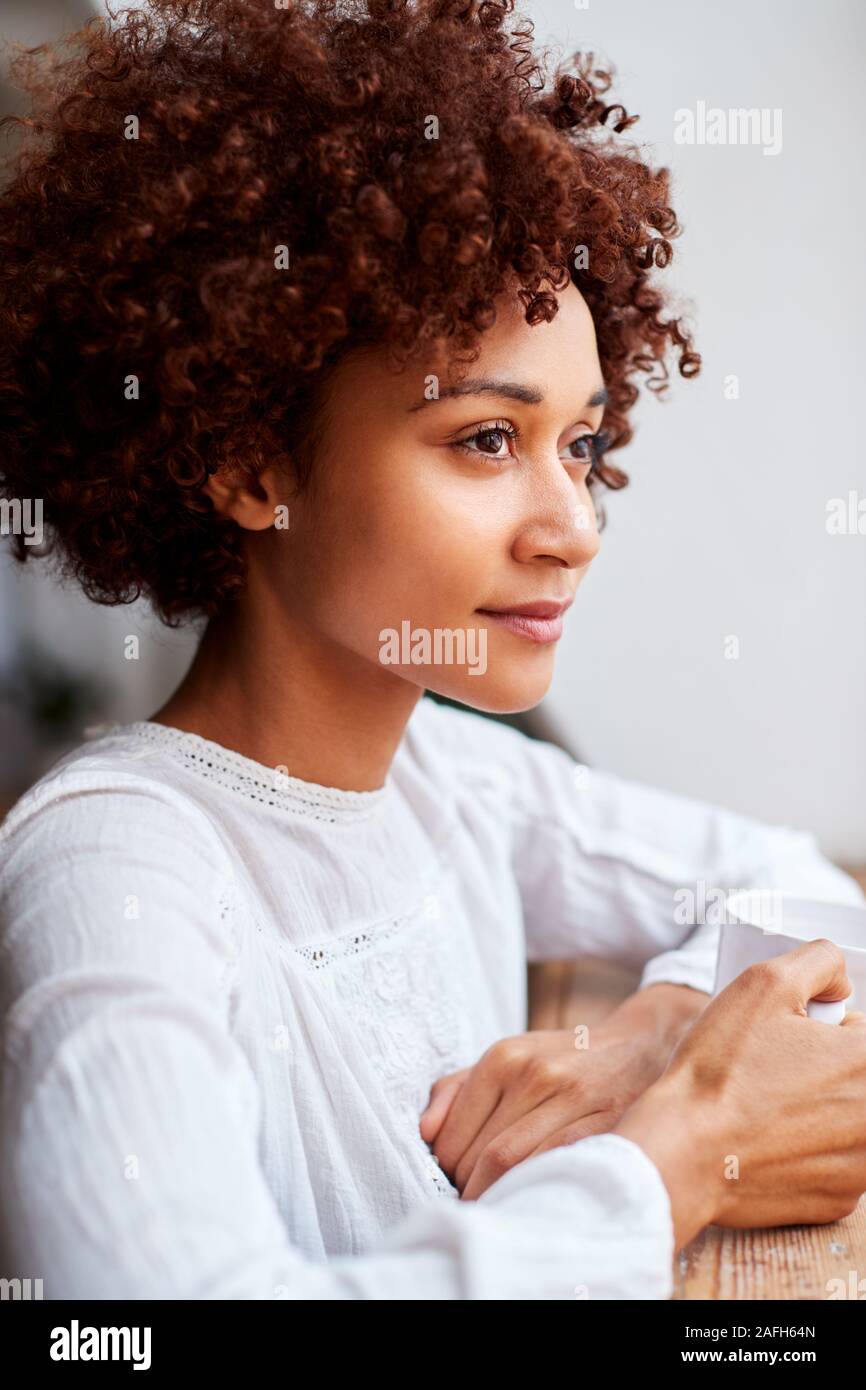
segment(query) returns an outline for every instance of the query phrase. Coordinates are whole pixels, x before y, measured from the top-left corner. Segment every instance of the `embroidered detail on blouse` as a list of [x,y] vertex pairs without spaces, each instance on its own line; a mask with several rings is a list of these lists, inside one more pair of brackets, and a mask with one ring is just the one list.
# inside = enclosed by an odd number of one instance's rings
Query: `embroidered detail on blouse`
[[390,779],[382,787],[371,791],[350,791],[324,786],[293,777],[194,733],[147,720],[108,726],[108,733],[131,733],[151,744],[165,749],[190,771],[223,789],[235,792],[251,800],[307,818],[331,823],[366,820],[377,813],[390,793]]
[[[461,916],[447,910],[432,922],[426,907],[428,894],[414,912],[378,926],[340,936],[329,942],[294,948],[309,969],[325,979],[345,1018],[353,1024],[360,1049],[376,1072],[392,1107],[418,1142],[423,1172],[430,1181],[433,1196],[460,1197],[458,1192],[422,1139],[417,1126],[433,1081],[477,1060],[479,1051],[467,975],[472,976],[473,951],[467,951],[467,927]],[[342,962],[352,967],[331,972],[326,968]]]
[[407,917],[400,917],[383,926],[357,933],[349,933],[336,938],[333,942],[291,947],[308,969],[314,971],[329,967],[348,957],[363,954],[405,929],[407,925]]

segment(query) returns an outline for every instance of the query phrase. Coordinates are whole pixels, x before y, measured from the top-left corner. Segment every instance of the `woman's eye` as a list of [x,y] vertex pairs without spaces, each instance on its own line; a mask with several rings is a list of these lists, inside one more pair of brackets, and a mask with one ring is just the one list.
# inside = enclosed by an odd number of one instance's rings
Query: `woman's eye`
[[595,434],[583,435],[572,441],[567,448],[579,450],[571,455],[572,459],[582,462],[590,462],[592,472],[600,460],[609,442],[610,437],[607,431],[600,431]]
[[593,453],[593,436],[588,435],[584,435],[571,442],[568,447],[578,451],[571,456],[582,461],[592,461],[594,456]]
[[[517,434],[513,427],[505,422],[497,422],[496,424],[479,429],[455,443],[456,447],[463,449],[471,454],[482,454],[493,459],[503,459],[508,457],[508,440],[516,440]],[[504,444],[505,451],[501,452]],[[477,444],[477,448],[471,446]]]

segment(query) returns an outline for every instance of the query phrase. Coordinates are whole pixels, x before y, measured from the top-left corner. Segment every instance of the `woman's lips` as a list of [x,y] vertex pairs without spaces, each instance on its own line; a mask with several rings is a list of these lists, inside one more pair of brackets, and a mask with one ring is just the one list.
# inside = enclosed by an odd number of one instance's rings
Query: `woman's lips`
[[570,599],[568,602],[530,605],[511,610],[477,610],[480,614],[500,624],[516,634],[534,642],[543,644],[559,640],[563,630],[563,613],[570,604]]

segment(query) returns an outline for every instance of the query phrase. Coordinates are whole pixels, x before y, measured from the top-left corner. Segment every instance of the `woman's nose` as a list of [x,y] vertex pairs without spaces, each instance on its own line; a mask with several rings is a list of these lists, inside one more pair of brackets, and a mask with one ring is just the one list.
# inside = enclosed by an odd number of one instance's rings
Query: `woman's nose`
[[598,553],[601,543],[592,497],[585,482],[578,483],[559,460],[559,474],[547,479],[543,489],[532,488],[526,517],[516,535],[513,550],[515,559],[525,562],[548,558],[570,568],[584,568]]

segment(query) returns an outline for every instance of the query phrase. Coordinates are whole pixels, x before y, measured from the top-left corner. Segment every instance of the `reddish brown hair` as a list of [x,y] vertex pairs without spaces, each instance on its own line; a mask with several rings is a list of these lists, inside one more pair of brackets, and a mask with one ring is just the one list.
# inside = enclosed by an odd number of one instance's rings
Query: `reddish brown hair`
[[[242,531],[219,517],[201,485],[218,467],[255,471],[281,461],[305,484],[314,462],[317,412],[330,367],[357,345],[385,345],[395,367],[443,343],[454,361],[470,361],[494,316],[493,303],[516,271],[529,324],[553,317],[557,292],[573,280],[591,308],[609,401],[604,423],[614,449],[627,444],[639,372],[653,391],[666,390],[668,349],[676,347],[681,375],[697,373],[701,360],[653,281],[652,268],[667,266],[679,225],[668,203],[669,171],[652,169],[619,135],[638,119],[605,99],[612,78],[581,52],[548,76],[529,21],[514,18],[512,0],[285,0],[153,0],[146,9],[92,22],[59,49],[27,49],[16,62],[21,83],[33,96],[33,117],[6,119],[26,132],[0,201],[0,489],[8,497],[41,497],[53,553],[93,600],[114,605],[146,593],[165,622],[221,610],[243,585]],[[594,486],[623,487],[628,475],[602,458]],[[15,536],[15,554],[24,561],[34,549]],[[125,398],[130,376],[139,379],[139,399]],[[288,269],[274,263],[279,245],[288,246]],[[587,266],[574,262],[578,246],[586,246]]]

